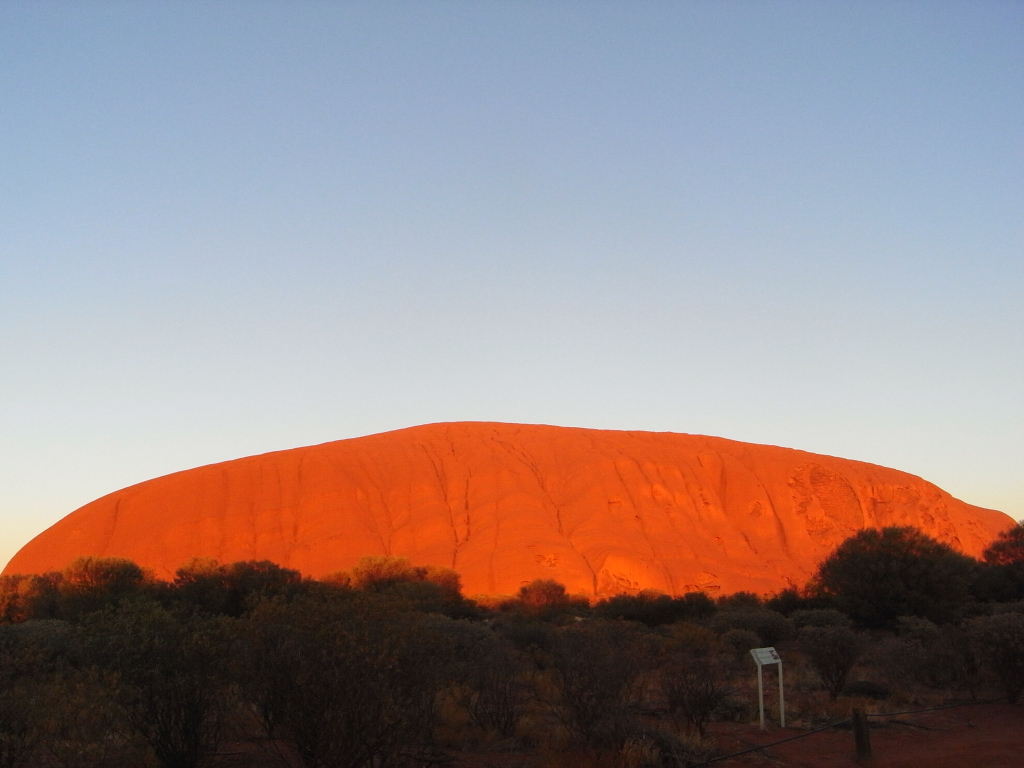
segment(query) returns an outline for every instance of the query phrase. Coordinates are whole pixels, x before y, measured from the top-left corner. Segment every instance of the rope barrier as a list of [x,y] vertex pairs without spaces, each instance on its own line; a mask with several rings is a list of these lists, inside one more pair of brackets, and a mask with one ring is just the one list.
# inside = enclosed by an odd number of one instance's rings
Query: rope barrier
[[1007,697],[998,697],[993,699],[960,703],[925,709],[885,713],[866,713],[867,717],[888,717],[929,712],[974,705],[993,703],[1004,700]]

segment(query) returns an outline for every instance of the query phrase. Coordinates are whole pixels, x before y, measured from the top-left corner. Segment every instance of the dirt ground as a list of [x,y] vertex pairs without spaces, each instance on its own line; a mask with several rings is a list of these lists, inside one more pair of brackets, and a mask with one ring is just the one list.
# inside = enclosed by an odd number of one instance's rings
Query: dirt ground
[[[885,719],[871,718],[871,742],[874,761],[867,764],[878,768],[1024,768],[1024,705],[985,704]],[[837,728],[736,758],[713,763],[722,768],[753,766],[785,768],[857,768],[852,730]],[[721,724],[713,729],[721,751],[734,751],[800,734],[799,730],[774,728],[762,733],[755,727]]]
[[[871,740],[874,762],[859,764],[855,759],[853,732],[847,727],[824,731],[761,751],[713,763],[714,768],[917,768],[1024,768],[1024,705],[982,704],[923,714],[901,716],[885,719],[871,718]],[[451,765],[457,768],[563,768],[574,763],[568,756],[531,752],[474,750],[467,753],[450,753]],[[762,733],[756,725],[717,723],[710,728],[717,741],[719,754],[736,751],[806,733],[806,729],[770,728]],[[270,768],[279,764],[269,760],[252,747],[234,744],[228,763],[237,768]]]

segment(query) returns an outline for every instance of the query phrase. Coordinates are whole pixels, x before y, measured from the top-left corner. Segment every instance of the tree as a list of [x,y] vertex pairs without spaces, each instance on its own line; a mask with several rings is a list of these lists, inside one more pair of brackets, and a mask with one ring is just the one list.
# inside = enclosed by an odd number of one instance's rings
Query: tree
[[867,649],[864,638],[849,627],[833,625],[824,626],[805,626],[800,632],[800,647],[808,661],[819,677],[831,700],[835,701],[845,686],[849,673]]
[[1011,601],[1024,599],[1024,522],[1018,524],[1000,533],[983,553],[984,564],[979,579],[979,598],[1001,601]]
[[172,595],[179,600],[200,611],[211,615],[242,616],[250,607],[261,599],[283,594],[293,594],[299,591],[302,583],[301,575],[298,571],[282,567],[270,561],[242,561],[221,565],[215,559],[194,558],[177,570],[172,587]]
[[0,575],[0,623],[17,623],[35,619],[50,619],[58,616],[60,599],[58,589],[62,576],[58,573],[52,572],[42,575]]
[[814,581],[822,593],[835,599],[836,606],[861,626],[871,628],[892,627],[899,616],[922,616],[941,624],[957,619],[962,606],[968,601],[976,566],[975,561],[912,527],[888,527],[880,530],[865,529],[844,541],[819,567]]
[[405,557],[365,556],[349,571],[332,574],[325,579],[326,583],[337,588],[349,588],[361,591],[388,595],[406,602],[410,607],[425,612],[443,614],[452,618],[474,618],[478,616],[477,605],[462,597],[460,575],[452,569],[436,566],[415,566]]
[[999,533],[996,539],[986,549],[982,555],[985,562],[996,565],[1011,565],[1024,564],[1024,521]]
[[586,598],[567,595],[564,585],[554,580],[546,579],[538,579],[520,587],[516,598],[502,606],[527,616],[545,621],[553,621],[569,615],[579,615],[585,612],[589,606]]
[[131,560],[120,558],[90,557],[78,557],[65,568],[57,585],[60,597],[59,610],[62,618],[75,619],[87,613],[97,611],[105,607],[115,605],[129,597],[141,594],[145,586],[152,581],[152,576]]

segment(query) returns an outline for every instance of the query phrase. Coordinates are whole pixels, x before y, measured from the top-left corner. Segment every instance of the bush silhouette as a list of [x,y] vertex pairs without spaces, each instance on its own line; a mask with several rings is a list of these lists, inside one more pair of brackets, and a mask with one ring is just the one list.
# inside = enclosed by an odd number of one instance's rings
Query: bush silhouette
[[586,614],[589,610],[589,604],[586,598],[568,595],[564,586],[557,581],[546,579],[537,579],[521,587],[514,599],[506,602],[500,607],[504,610],[512,611],[528,617],[546,621],[557,621],[569,616]]
[[969,624],[969,633],[973,642],[978,647],[980,657],[1000,681],[1010,704],[1016,703],[1024,690],[1024,614],[1016,613],[1006,613],[973,619]]
[[211,615],[242,616],[246,610],[261,599],[287,593],[294,593],[298,591],[302,582],[300,572],[284,568],[270,561],[243,561],[222,565],[212,559],[196,558],[186,563],[176,571],[171,593],[175,600],[184,602],[197,610]]
[[1024,599],[1024,523],[1020,523],[1002,532],[983,553],[983,564],[979,578],[977,593],[980,599],[1003,601],[1015,601]]
[[585,748],[620,750],[638,726],[634,713],[634,707],[642,691],[641,676],[650,663],[649,646],[644,637],[634,627],[622,622],[589,621],[561,630],[551,659],[558,696],[551,704],[554,713],[574,741]]
[[[357,594],[343,599],[303,598],[287,603],[277,600],[264,603],[251,614],[244,654],[243,691],[260,721],[271,746],[284,745],[308,768],[386,764],[426,741],[435,716],[435,701],[447,658],[443,639],[422,616],[404,611],[386,596]],[[287,763],[290,754],[280,755]]]
[[137,599],[92,615],[85,624],[85,641],[91,660],[118,677],[114,696],[125,725],[148,743],[162,768],[203,768],[213,762],[221,742],[228,681],[225,671],[230,645],[229,624],[223,619],[172,613],[153,600]]
[[640,622],[651,627],[671,624],[680,620],[690,620],[707,618],[715,613],[716,607],[714,601],[702,592],[692,592],[676,599],[652,590],[645,590],[636,595],[619,595],[601,601],[594,607],[593,612],[596,617],[607,619],[621,619]]
[[845,686],[850,671],[866,651],[866,642],[864,638],[849,627],[832,625],[823,626],[806,626],[801,630],[799,638],[801,650],[818,676],[831,699],[835,701]]
[[865,529],[844,541],[820,566],[815,581],[819,590],[836,601],[837,606],[861,626],[869,628],[892,628],[898,616],[921,616],[941,624],[955,620],[969,599],[975,571],[975,561],[911,527],[890,527],[879,530]]

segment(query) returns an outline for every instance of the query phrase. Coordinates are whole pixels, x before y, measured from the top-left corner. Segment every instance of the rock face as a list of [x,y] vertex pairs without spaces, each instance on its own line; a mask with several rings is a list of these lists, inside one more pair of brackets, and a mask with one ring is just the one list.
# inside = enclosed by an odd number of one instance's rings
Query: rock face
[[572,591],[598,596],[650,588],[677,595],[691,590],[768,592],[805,581],[834,546],[861,528],[911,524],[975,557],[1012,519],[1001,513],[967,505],[918,477],[884,467],[794,450],[687,434],[613,431],[492,423],[451,423],[424,426],[229,461],[164,476],[113,493],[76,510],[27,544],[8,564],[5,573],[34,573],[60,569],[78,555],[127,557],[167,578],[189,557],[214,557],[223,562],[264,558],[317,577],[352,566],[364,554],[407,556],[413,563],[449,566],[461,573],[466,593],[510,594],[532,579],[552,577]]

